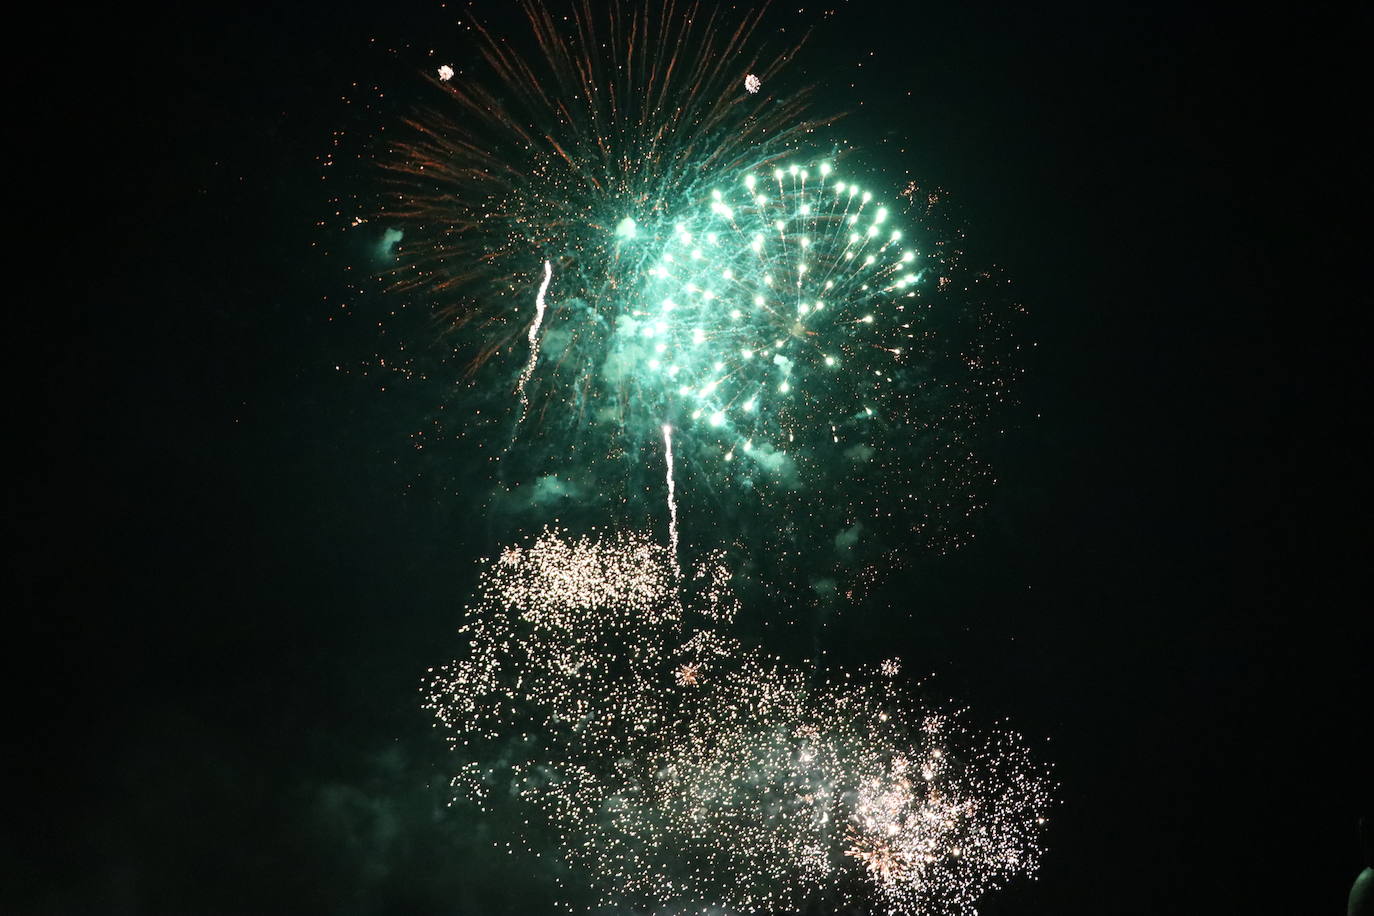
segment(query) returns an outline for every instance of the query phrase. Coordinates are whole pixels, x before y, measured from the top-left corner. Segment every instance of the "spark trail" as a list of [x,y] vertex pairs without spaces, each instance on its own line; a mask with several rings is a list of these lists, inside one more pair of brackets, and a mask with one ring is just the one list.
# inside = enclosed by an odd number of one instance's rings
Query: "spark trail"
[[546,260],[544,264],[544,278],[536,298],[536,314],[528,333],[530,352],[528,363],[519,378],[517,389],[521,405],[521,409],[517,424],[523,421],[528,411],[529,401],[526,386],[534,371],[539,353],[539,335],[545,312],[545,297],[551,278],[551,262]]
[[671,554],[676,564],[678,553],[678,540],[677,507],[675,490],[673,452],[672,439],[672,427],[665,423],[662,428],[665,446],[666,470],[667,501],[669,512],[669,536]]

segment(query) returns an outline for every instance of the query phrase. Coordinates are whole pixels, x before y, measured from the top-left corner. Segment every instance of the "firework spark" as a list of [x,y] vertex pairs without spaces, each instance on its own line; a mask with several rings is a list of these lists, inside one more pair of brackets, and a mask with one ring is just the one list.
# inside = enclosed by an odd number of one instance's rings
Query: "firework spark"
[[528,333],[530,353],[528,362],[518,381],[517,389],[521,407],[519,422],[523,422],[528,411],[529,403],[526,387],[536,365],[539,353],[539,334],[546,308],[545,297],[552,275],[552,267],[549,261],[544,262],[544,278],[536,298],[536,314]]
[[669,512],[669,541],[671,554],[675,559],[678,554],[678,537],[677,508],[674,473],[672,430],[671,425],[663,424],[662,429],[666,468],[666,479],[667,501]]

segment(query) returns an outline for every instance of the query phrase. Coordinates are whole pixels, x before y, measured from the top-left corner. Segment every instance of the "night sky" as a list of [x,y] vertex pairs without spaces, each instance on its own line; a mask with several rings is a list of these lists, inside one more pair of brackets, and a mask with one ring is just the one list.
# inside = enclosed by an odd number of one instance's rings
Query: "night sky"
[[[1367,261],[1368,116],[1361,103],[1370,11],[1307,3],[1281,13],[1175,5],[843,4],[810,46],[809,76],[853,75],[826,81],[817,107],[849,109],[876,157],[953,193],[977,250],[1006,271],[1030,315],[1018,334],[1037,345],[995,461],[1000,480],[972,547],[916,562],[869,607],[846,611],[825,630],[834,664],[857,665],[898,653],[933,691],[1035,737],[1061,785],[1040,876],[989,896],[984,914],[1340,912],[1359,863],[1354,820],[1368,804],[1370,696],[1365,462],[1356,444],[1367,424],[1367,289],[1345,278]],[[338,370],[376,351],[368,320],[330,321],[344,279],[315,224],[329,212],[318,163],[336,127],[358,123],[342,100],[353,82],[395,76],[380,46],[459,43],[437,3],[309,4],[278,10],[110,10],[34,27],[9,139],[20,251],[9,313],[11,428],[9,607],[10,795],[0,830],[0,910],[16,913],[550,913],[553,893],[547,864],[490,851],[513,826],[446,806],[444,749],[417,703],[419,675],[456,652],[455,626],[481,557],[498,551],[473,501],[435,482],[408,444],[425,395]]]

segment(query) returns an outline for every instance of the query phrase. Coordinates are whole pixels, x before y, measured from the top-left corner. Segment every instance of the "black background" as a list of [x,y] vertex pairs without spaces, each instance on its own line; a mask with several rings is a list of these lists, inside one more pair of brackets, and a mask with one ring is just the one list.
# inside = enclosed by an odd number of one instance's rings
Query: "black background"
[[[812,41],[811,75],[853,73],[825,84],[820,102],[889,128],[881,155],[954,192],[978,243],[1015,279],[1034,342],[1017,422],[997,460],[1002,483],[974,547],[918,566],[917,598],[849,616],[831,629],[837,663],[869,663],[897,650],[941,692],[1041,739],[1062,787],[1040,876],[990,896],[983,913],[1339,912],[1359,864],[1354,828],[1371,770],[1364,480],[1366,255],[1368,11],[1313,4],[1274,9],[1179,6],[856,3],[842,6]],[[10,89],[15,298],[8,303],[11,447],[22,469],[9,475],[10,587],[21,626],[10,635],[9,801],[0,836],[0,910],[25,913],[549,913],[550,868],[490,850],[506,827],[444,808],[442,761],[415,700],[419,673],[452,654],[452,630],[484,544],[469,504],[415,484],[405,445],[417,405],[403,393],[333,368],[370,351],[367,322],[330,323],[340,267],[316,246],[326,198],[318,167],[353,81],[366,79],[387,43],[446,40],[449,12],[411,3],[347,6],[312,3],[285,9],[106,10],[29,27]]]

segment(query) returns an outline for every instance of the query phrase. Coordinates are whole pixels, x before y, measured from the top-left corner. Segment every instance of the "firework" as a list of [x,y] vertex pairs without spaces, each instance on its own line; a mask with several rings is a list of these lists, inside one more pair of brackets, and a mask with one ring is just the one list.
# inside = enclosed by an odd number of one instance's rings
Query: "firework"
[[798,46],[766,51],[762,6],[742,15],[695,5],[576,2],[565,17],[521,0],[533,41],[523,50],[468,18],[480,54],[426,73],[436,101],[387,134],[382,197],[354,225],[387,233],[373,253],[395,293],[434,306],[451,332],[438,373],[400,333],[402,358],[375,363],[409,379],[438,378],[459,400],[415,436],[417,449],[464,438],[495,472],[491,517],[518,530],[563,498],[619,528],[575,539],[553,529],[505,550],[487,567],[462,623],[463,654],[424,678],[425,703],[455,752],[454,797],[492,808],[517,805],[533,849],[550,837],[606,905],[795,910],[815,903],[899,914],[968,913],[984,892],[1035,870],[1051,782],[1014,733],[974,733],[958,715],[924,707],[903,686],[898,662],[830,679],[744,644],[730,635],[741,602],[741,559],[779,614],[801,588],[809,597],[859,594],[879,579],[894,545],[951,548],[966,540],[990,479],[976,440],[1009,391],[1005,283],[968,266],[939,194],[865,174],[841,142],[820,142],[802,90],[787,92],[787,65]]
[[795,909],[814,899],[837,900],[892,914],[969,913],[981,895],[1016,875],[1034,873],[1039,857],[1038,836],[1048,808],[1049,780],[1013,734],[975,735],[956,716],[923,709],[890,677],[867,676],[816,683],[803,672],[722,635],[738,608],[727,568],[714,556],[681,576],[669,551],[650,537],[626,533],[575,538],[548,530],[527,545],[508,549],[488,567],[462,629],[469,648],[460,660],[432,671],[424,686],[427,706],[446,731],[460,765],[453,782],[458,795],[489,806],[513,801],[537,814],[607,905],[724,906],[742,911]]
[[[492,462],[492,516],[518,521],[564,498],[622,525],[680,529],[685,543],[723,544],[721,536],[693,537],[692,527],[724,518],[729,541],[777,565],[774,583],[795,583],[805,597],[856,595],[894,561],[878,558],[895,540],[944,552],[969,540],[994,478],[981,455],[991,417],[1006,403],[1015,374],[1006,322],[1015,311],[1003,280],[968,267],[940,194],[868,176],[817,129],[835,117],[808,117],[806,87],[789,89],[795,40],[771,50],[762,6],[741,14],[693,5],[575,5],[564,17],[535,2],[524,2],[530,41],[511,42],[467,18],[480,53],[467,66],[428,76],[436,101],[416,111],[374,157],[387,177],[367,219],[397,232],[385,275],[391,289],[434,306],[453,331],[442,353],[463,364],[427,365],[425,348],[397,332],[398,352],[375,362],[389,374],[443,380],[439,407],[413,437],[441,474],[456,440],[484,450],[493,439],[510,443]],[[664,493],[662,428],[673,426],[676,502]],[[455,482],[470,493],[474,477],[465,470]],[[485,373],[462,385],[451,384],[461,372]]]

